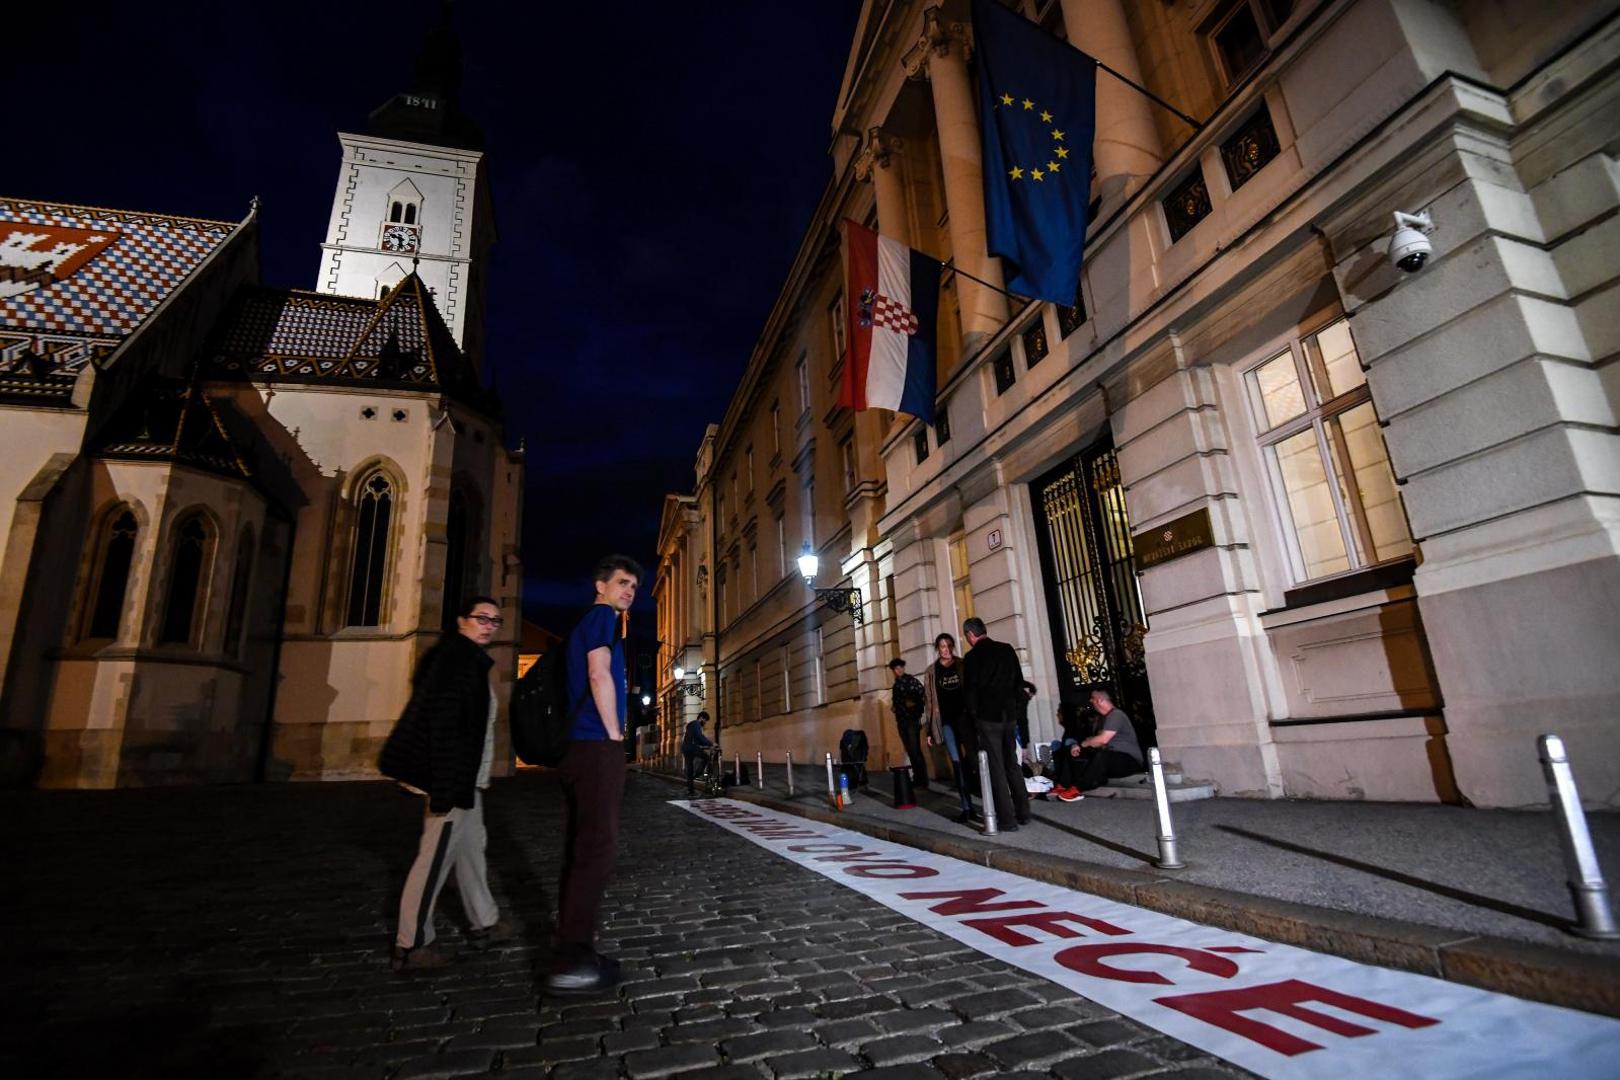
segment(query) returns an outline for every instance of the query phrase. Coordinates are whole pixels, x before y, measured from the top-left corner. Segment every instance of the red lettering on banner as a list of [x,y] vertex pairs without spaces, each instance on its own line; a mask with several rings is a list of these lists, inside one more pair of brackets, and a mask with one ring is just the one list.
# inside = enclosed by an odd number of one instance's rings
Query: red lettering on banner
[[1265,985],[1153,999],[1158,1003],[1253,1041],[1288,1057],[1318,1049],[1322,1046],[1239,1013],[1250,1010],[1269,1010],[1344,1037],[1363,1037],[1377,1031],[1302,1006],[1308,1001],[1323,1004],[1383,1022],[1413,1029],[1435,1025],[1440,1021],[1293,979]]
[[964,920],[964,924],[1010,945],[1019,946],[1035,944],[1037,939],[1011,929],[1014,925],[1038,927],[1057,937],[1072,938],[1084,936],[1064,923],[1077,923],[1100,933],[1111,935],[1123,935],[1130,932],[1108,922],[1069,912],[1042,910]]
[[812,853],[828,851],[835,852],[852,852],[864,850],[858,845],[835,843],[824,843],[812,845],[796,845],[790,846],[789,850],[804,853]]
[[1150,943],[1132,942],[1074,946],[1061,951],[1053,958],[1061,965],[1083,975],[1117,981],[1144,984],[1173,985],[1174,981],[1156,972],[1113,967],[1103,962],[1104,958],[1112,956],[1149,954],[1173,956],[1184,960],[1192,970],[1228,979],[1239,972],[1236,962],[1203,950]]
[[892,861],[893,856],[867,850],[863,850],[849,854],[827,855],[818,857],[813,861],[824,862],[853,862],[879,860],[884,861]]
[[[882,879],[919,878],[937,876],[939,871],[933,868],[896,863],[883,863],[851,866],[843,868],[845,873],[857,876]],[[897,873],[882,873],[878,871],[901,871]]]
[[1005,895],[1003,890],[991,888],[978,889],[900,893],[901,898],[912,900],[941,900],[945,902],[929,906],[934,913],[950,916],[998,911],[1019,908],[1044,907],[1042,903],[1031,900],[1002,901],[994,903],[986,902]]

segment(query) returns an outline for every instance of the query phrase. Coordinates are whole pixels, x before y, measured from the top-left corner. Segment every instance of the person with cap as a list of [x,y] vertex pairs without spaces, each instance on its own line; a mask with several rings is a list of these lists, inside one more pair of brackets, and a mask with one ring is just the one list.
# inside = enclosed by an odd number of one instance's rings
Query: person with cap
[[906,661],[898,657],[890,661],[889,668],[894,678],[891,702],[902,745],[905,749],[911,770],[914,788],[925,791],[928,783],[928,772],[920,740],[920,726],[926,705],[926,693],[922,684],[916,677],[906,673]]

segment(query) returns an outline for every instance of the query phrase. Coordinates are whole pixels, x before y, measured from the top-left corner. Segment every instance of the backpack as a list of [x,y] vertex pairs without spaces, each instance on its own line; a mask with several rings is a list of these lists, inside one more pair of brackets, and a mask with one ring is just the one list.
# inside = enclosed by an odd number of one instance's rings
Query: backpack
[[513,688],[509,711],[512,745],[518,757],[528,764],[555,767],[560,764],[571,739],[571,729],[579,706],[569,703],[567,685],[567,642],[561,641],[554,645],[534,663]]

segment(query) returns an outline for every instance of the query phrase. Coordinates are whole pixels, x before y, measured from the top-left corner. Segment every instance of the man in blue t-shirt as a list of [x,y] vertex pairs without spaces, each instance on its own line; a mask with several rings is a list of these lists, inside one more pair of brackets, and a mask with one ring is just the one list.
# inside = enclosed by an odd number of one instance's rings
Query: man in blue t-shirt
[[565,856],[559,885],[556,945],[544,989],[553,994],[587,994],[606,989],[617,981],[618,963],[595,952],[599,906],[615,864],[626,761],[623,748],[627,690],[620,620],[635,598],[642,568],[631,558],[614,554],[599,562],[594,573],[595,603],[570,634],[566,644],[568,697],[575,710],[571,741],[560,768],[565,804]]

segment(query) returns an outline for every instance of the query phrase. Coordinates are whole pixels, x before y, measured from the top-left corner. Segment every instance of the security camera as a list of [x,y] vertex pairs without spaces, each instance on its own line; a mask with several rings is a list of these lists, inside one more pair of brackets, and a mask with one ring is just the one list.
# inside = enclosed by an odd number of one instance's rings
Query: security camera
[[1433,246],[1427,235],[1434,227],[1431,217],[1425,212],[1414,214],[1394,212],[1395,227],[1388,251],[1391,260],[1397,268],[1406,273],[1415,273],[1422,269],[1433,251]]

